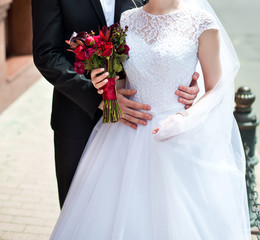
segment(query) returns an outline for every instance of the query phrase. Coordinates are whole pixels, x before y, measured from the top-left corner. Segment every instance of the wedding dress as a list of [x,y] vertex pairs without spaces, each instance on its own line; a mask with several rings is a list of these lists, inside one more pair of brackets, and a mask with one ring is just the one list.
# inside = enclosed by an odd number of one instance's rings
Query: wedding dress
[[125,62],[124,66],[127,76],[127,88],[138,89],[132,100],[151,105],[153,118],[146,126],[138,126],[136,131],[119,122],[114,124],[102,124],[100,120],[94,129],[86,147],[59,218],[51,237],[54,240],[193,240],[250,240],[250,233],[245,182],[245,165],[240,137],[232,118],[233,133],[223,128],[225,120],[224,116],[212,113],[205,122],[164,142],[157,141],[151,131],[158,126],[159,122],[169,116],[184,110],[184,105],[178,102],[174,93],[180,84],[188,86],[198,63],[198,39],[203,32],[209,29],[219,29],[213,16],[205,11],[188,7],[165,15],[152,15],[139,8],[129,10],[123,13],[121,19],[121,26],[128,25],[127,42],[130,47],[130,59]]

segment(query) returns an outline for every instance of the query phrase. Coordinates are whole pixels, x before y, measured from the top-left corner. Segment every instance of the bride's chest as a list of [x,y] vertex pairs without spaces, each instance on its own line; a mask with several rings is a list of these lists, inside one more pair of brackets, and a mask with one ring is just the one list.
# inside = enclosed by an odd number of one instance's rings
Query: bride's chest
[[148,65],[152,66],[154,64],[158,67],[158,63],[161,68],[166,65],[169,70],[169,67],[176,68],[185,67],[185,64],[197,61],[198,42],[190,39],[188,35],[177,31],[168,31],[168,29],[159,29],[161,30],[156,32],[140,31],[139,32],[133,31],[128,31],[126,40],[130,48],[129,57],[130,55],[130,61],[140,65]]

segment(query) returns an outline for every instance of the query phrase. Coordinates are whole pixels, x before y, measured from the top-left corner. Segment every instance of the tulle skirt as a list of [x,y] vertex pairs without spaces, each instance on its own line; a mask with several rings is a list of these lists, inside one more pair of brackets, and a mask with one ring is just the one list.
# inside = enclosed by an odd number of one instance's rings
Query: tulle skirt
[[51,237],[54,240],[182,240],[190,239],[195,240],[250,240],[250,230],[245,182],[245,160],[237,125],[233,123],[233,132],[228,132],[221,130],[221,125],[216,118],[190,131],[175,137],[166,142],[155,142],[152,131],[166,114],[154,114],[153,120],[149,122],[147,126],[139,126],[136,131],[120,123],[110,124],[102,124],[100,120],[94,129],[84,152],[59,218]]

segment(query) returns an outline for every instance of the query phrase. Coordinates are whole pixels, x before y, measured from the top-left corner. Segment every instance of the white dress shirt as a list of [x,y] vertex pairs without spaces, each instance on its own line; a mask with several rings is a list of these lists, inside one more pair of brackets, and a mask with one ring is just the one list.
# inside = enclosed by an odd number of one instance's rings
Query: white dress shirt
[[103,10],[107,24],[107,26],[109,26],[113,24],[114,24],[115,5],[115,0],[100,0]]

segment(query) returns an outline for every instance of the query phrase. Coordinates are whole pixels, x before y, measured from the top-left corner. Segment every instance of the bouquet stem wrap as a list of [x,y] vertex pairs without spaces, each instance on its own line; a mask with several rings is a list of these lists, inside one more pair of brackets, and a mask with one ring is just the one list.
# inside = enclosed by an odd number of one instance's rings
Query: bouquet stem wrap
[[115,78],[107,78],[108,81],[106,85],[102,87],[103,93],[103,123],[108,123],[112,122],[113,123],[119,121],[120,114],[122,117],[123,115],[121,109],[117,100],[115,82]]

